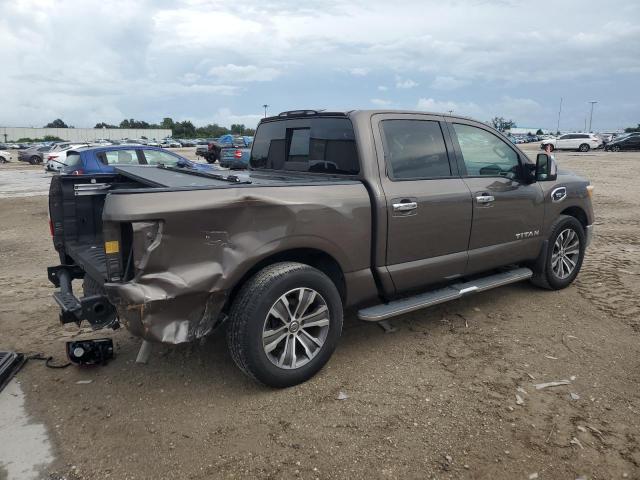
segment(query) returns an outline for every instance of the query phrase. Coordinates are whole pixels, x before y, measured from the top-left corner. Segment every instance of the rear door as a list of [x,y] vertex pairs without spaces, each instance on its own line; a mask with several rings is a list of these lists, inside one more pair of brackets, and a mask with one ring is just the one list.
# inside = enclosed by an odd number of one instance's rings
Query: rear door
[[490,128],[476,122],[452,119],[449,125],[460,172],[473,198],[473,221],[469,244],[469,259],[466,273],[471,274],[537,257],[542,243],[541,235],[544,215],[544,196],[540,183],[530,183],[526,177],[533,166],[528,159]]
[[382,188],[385,194],[387,210],[387,229],[386,264],[397,292],[411,290],[458,277],[464,272],[467,261],[467,252],[472,216],[471,193],[460,176],[455,162],[450,161],[451,142],[442,117],[427,115],[380,114],[373,117],[373,128]]
[[563,149],[574,148],[572,143],[573,135],[561,135],[556,141],[556,148],[559,149]]

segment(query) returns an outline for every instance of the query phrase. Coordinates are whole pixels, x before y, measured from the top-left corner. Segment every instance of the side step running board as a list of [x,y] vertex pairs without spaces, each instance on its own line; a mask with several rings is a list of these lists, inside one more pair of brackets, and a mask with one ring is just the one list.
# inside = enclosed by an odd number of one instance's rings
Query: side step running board
[[517,268],[477,279],[472,281],[454,284],[449,286],[410,297],[396,300],[386,304],[382,304],[358,310],[358,319],[365,321],[378,322],[396,316],[457,299],[471,293],[480,292],[531,278],[534,273],[528,268]]

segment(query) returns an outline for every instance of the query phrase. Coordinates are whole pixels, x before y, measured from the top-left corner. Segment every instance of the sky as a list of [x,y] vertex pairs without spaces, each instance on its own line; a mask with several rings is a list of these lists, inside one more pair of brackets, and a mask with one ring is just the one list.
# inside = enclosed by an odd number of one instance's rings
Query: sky
[[593,131],[609,131],[640,123],[640,1],[552,0],[437,0],[380,1],[376,0],[323,1],[305,0],[153,0],[0,0],[0,126],[43,126],[57,117],[76,127],[91,127],[98,122],[119,123],[124,117],[159,123],[163,117],[193,121],[196,125],[241,123],[253,127],[264,114],[263,104],[268,104],[269,115],[293,109],[402,109],[456,113],[485,121],[497,115],[514,120],[518,126],[553,129],[557,127],[560,97],[562,101],[561,131],[583,130],[594,99]]

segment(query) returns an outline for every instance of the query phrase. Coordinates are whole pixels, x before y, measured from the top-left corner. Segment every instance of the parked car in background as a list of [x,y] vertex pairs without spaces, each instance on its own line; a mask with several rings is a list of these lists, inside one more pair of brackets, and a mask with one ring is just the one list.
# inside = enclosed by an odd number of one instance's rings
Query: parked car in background
[[583,152],[587,152],[591,149],[597,149],[603,145],[602,139],[595,134],[585,133],[571,133],[560,136],[556,139],[552,139],[544,140],[540,145],[540,149],[545,149],[549,144],[551,150],[575,150]]
[[23,162],[27,162],[33,165],[35,165],[43,162],[43,158],[46,154],[52,150],[53,146],[35,146],[23,150],[19,150],[18,155],[18,160]]
[[76,144],[65,144],[65,146],[60,149],[53,149],[45,155],[47,160],[44,167],[46,171],[57,172],[61,171],[66,164],[67,157],[67,153],[72,149],[88,146],[88,143],[80,143]]
[[619,137],[610,142],[605,145],[605,150],[615,152],[623,150],[640,150],[640,132],[635,134],[631,134],[621,137]]
[[198,145],[196,149],[196,155],[204,158],[209,163],[214,163],[221,160],[222,150],[224,148],[250,148],[253,141],[253,137],[227,134],[215,139],[209,139],[206,145]]
[[12,155],[10,151],[4,150],[0,150],[0,164],[5,163],[7,163],[12,161]]
[[191,139],[180,139],[179,142],[182,147],[195,147],[197,143],[195,140]]
[[248,167],[251,150],[251,146],[253,142],[253,137],[242,137],[238,136],[233,138],[232,145],[224,146],[221,148],[219,158],[219,163],[221,167],[233,169],[245,169]]
[[191,161],[181,156],[158,147],[138,145],[119,145],[121,146],[94,147],[90,146],[74,149],[69,149],[66,153],[66,159],[60,173],[78,175],[102,173],[113,173],[116,166],[125,165],[163,165],[169,167],[178,167],[206,172],[216,170],[213,166]]
[[165,138],[160,144],[161,147],[166,148],[178,148],[182,146],[179,142],[170,138]]

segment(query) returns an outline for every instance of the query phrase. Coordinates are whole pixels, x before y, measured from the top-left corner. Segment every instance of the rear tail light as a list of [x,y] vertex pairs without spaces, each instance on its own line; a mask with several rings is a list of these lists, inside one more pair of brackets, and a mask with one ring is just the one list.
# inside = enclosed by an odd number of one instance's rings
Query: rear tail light
[[54,160],[56,157],[52,155],[51,155],[46,158],[49,160]]
[[242,157],[242,151],[240,150],[236,150],[234,154],[234,157],[238,159]]
[[50,218],[48,219],[49,225],[50,233],[53,238],[54,235],[54,228],[52,220]]

